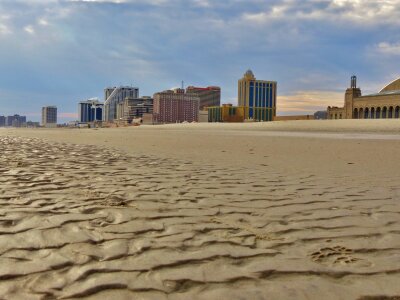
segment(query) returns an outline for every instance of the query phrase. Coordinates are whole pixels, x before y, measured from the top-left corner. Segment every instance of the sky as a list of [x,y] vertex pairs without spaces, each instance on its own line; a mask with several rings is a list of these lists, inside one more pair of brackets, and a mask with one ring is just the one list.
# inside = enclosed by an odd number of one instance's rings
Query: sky
[[152,95],[156,92],[180,86],[182,79],[186,85],[204,86],[215,85],[222,87],[222,103],[237,103],[237,82],[249,68],[253,71],[257,79],[278,81],[278,115],[309,114],[325,109],[329,105],[343,105],[344,91],[350,84],[350,77],[356,74],[363,94],[378,92],[386,84],[400,77],[400,0],[127,0],[0,0],[0,115],[22,114],[33,120],[39,120],[42,105],[57,105],[61,122],[77,119],[77,102],[96,96],[103,100],[103,89],[108,86],[131,85],[139,87],[141,96]]

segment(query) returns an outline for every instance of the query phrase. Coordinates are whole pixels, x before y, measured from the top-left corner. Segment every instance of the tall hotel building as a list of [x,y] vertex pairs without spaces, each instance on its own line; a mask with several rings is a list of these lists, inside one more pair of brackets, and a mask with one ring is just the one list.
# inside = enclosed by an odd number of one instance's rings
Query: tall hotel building
[[196,87],[190,86],[185,90],[189,94],[194,94],[194,95],[199,97],[200,102],[199,105],[199,109],[202,110],[206,109],[207,107],[220,106],[221,98],[221,91],[220,87],[213,86],[207,87]]
[[256,121],[272,121],[276,114],[276,104],[277,86],[277,82],[271,81],[256,80],[255,76],[251,70],[248,70],[244,75],[244,77],[238,81],[238,103],[239,107],[243,106],[247,110],[245,114],[247,119],[252,119]]
[[55,106],[47,106],[42,108],[42,125],[45,127],[50,127],[48,128],[57,127],[57,107]]
[[177,89],[173,90],[170,90],[154,94],[153,111],[153,118],[156,123],[169,123],[192,122],[197,122],[199,115],[199,104],[200,100],[198,96],[194,94],[187,93],[182,89]]
[[78,110],[79,122],[86,123],[94,122],[98,121],[102,121],[103,117],[103,110],[104,104],[100,102],[96,99],[90,99],[88,100],[79,102],[78,106]]
[[125,98],[139,98],[139,89],[135,87],[122,86],[120,87],[106,88],[104,91],[105,98],[104,109],[104,115],[103,120],[106,122],[112,122],[117,119],[117,113],[118,105],[124,102]]

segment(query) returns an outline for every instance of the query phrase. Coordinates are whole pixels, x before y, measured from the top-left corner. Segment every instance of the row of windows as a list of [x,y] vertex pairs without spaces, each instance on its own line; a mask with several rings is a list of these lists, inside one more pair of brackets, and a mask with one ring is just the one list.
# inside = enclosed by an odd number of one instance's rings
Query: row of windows
[[374,108],[375,107],[370,108],[366,108],[354,109],[353,116],[353,118],[360,119],[377,119],[384,118],[382,119],[391,118],[399,118],[400,116],[400,107],[398,106],[396,107],[388,107],[390,108],[385,107],[381,108],[382,107]]

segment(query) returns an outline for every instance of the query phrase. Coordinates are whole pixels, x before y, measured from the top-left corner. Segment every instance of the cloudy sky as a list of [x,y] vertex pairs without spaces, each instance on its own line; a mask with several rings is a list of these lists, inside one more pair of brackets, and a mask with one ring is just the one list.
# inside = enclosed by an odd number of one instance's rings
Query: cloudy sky
[[329,105],[342,105],[344,89],[349,85],[351,75],[356,74],[363,93],[377,92],[384,85],[400,76],[400,1],[394,0],[141,0],[0,0],[0,115],[25,114],[32,120],[38,120],[42,105],[57,105],[64,120],[76,119],[77,101],[93,97],[103,98],[103,87],[118,85],[138,85],[141,96],[178,86],[183,79],[186,85],[218,85],[222,87],[222,102],[235,104],[237,100],[237,81],[249,67],[258,79],[278,81],[279,114],[299,114],[312,113]]

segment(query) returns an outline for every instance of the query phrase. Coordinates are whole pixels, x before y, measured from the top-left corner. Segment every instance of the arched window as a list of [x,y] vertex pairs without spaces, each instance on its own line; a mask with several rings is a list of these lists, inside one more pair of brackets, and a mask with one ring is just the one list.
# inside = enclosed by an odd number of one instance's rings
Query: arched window
[[395,109],[395,118],[400,118],[400,114],[399,116],[400,112],[400,108],[398,105]]
[[391,107],[393,106],[389,107],[389,111],[388,118],[393,118],[393,107]]
[[371,109],[370,118],[373,119],[375,118],[375,108],[372,107]]
[[381,109],[379,106],[376,110],[376,119],[380,119],[381,117]]
[[359,111],[359,119],[363,119],[364,117],[364,112],[363,108],[360,108]]
[[382,119],[386,119],[387,117],[387,107],[383,107],[382,112]]
[[359,117],[358,113],[358,109],[356,108],[355,108],[353,113],[353,117],[354,119],[358,119]]
[[337,119],[337,114],[335,114],[335,119]]
[[365,108],[364,114],[364,118],[367,119],[369,118],[369,108]]

